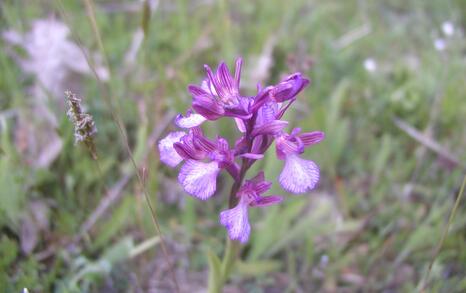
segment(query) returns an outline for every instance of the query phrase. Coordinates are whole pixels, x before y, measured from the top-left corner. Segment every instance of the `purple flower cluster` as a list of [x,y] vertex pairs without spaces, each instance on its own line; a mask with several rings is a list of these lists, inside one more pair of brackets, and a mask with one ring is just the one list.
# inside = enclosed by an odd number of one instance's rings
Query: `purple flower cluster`
[[[186,131],[171,132],[159,142],[160,160],[171,167],[175,167],[184,160],[177,179],[186,192],[199,199],[206,200],[216,192],[216,182],[220,171],[225,170],[232,176],[235,182],[232,190],[234,199],[230,203],[231,209],[220,212],[220,223],[225,226],[231,239],[245,243],[249,239],[250,229],[248,218],[248,208],[265,206],[275,204],[283,199],[279,196],[260,196],[270,189],[272,183],[265,181],[263,172],[242,184],[247,170],[258,160],[262,159],[269,146],[275,141],[277,159],[285,161],[283,169],[278,179],[284,190],[295,194],[304,193],[314,188],[319,180],[319,168],[314,162],[300,157],[306,148],[323,140],[325,133],[318,131],[302,133],[298,127],[287,133],[285,129],[289,122],[281,120],[286,111],[309,81],[299,73],[292,74],[278,84],[264,88],[258,87],[256,96],[241,96],[240,91],[240,81],[242,61],[240,57],[236,62],[234,76],[232,76],[226,64],[222,62],[215,73],[205,64],[206,76],[200,86],[190,85],[188,89],[193,98],[192,106],[183,117],[180,113],[175,119],[175,124]],[[207,120],[214,121],[223,117],[232,117],[242,135],[231,149],[227,140],[220,136],[210,140],[203,134],[200,125]]]

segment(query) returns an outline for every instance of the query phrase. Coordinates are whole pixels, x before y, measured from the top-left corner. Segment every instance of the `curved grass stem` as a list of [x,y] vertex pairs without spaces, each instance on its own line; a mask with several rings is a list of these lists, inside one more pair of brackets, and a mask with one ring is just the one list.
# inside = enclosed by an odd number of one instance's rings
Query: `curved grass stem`
[[466,183],[466,175],[465,173],[462,184],[451,212],[447,223],[445,227],[441,238],[434,252],[431,260],[429,264],[428,269],[424,278],[423,282],[421,283],[421,287],[420,292],[424,292],[428,284],[433,265],[444,243],[449,231],[451,225],[455,217],[458,208],[460,203],[463,196]]
[[[91,70],[95,76],[102,94],[103,99],[110,112],[113,121],[117,127],[121,140],[133,167],[134,167],[138,183],[142,190],[154,224],[156,231],[160,238],[160,244],[171,274],[176,293],[180,291],[176,276],[170,259],[156,214],[155,210],[151,201],[150,197],[136,163],[131,149],[129,145],[127,134],[122,120],[118,113],[117,109],[113,104],[111,98],[110,88],[103,83],[98,74],[93,63],[84,49],[81,40],[76,34],[75,36],[77,43],[86,59]],[[83,0],[86,7],[87,15],[91,23],[93,31],[98,42],[99,47],[109,71],[111,73],[110,66],[98,28],[93,7],[93,0]],[[65,22],[69,22],[69,18],[64,8],[62,0],[58,0],[59,8]]]

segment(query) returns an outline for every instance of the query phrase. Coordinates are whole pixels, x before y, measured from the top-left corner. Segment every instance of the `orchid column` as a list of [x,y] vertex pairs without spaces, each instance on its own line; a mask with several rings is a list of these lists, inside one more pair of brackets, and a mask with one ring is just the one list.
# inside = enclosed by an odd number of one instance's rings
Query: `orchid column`
[[[189,195],[201,200],[207,200],[215,194],[217,177],[224,170],[234,179],[228,201],[228,209],[220,212],[219,221],[226,229],[230,240],[225,253],[222,272],[216,285],[209,284],[212,292],[219,292],[226,281],[234,261],[239,243],[247,243],[252,228],[248,219],[248,210],[252,207],[262,207],[282,202],[282,197],[277,195],[261,196],[271,188],[272,183],[265,180],[264,172],[260,172],[251,179],[244,181],[247,171],[257,160],[261,160],[268,149],[275,140],[276,157],[285,163],[278,180],[285,191],[297,194],[307,192],[315,188],[319,180],[319,168],[314,162],[300,157],[306,148],[323,140],[325,133],[318,131],[301,133],[301,129],[295,128],[289,133],[285,130],[289,122],[281,120],[284,114],[294,102],[298,94],[309,84],[309,80],[305,78],[299,73],[292,74],[278,84],[261,88],[259,85],[255,96],[242,96],[239,91],[242,60],[238,58],[233,77],[226,64],[222,62],[215,73],[205,64],[206,77],[200,85],[191,85],[187,88],[193,97],[192,106],[183,117],[180,113],[175,120],[175,124],[185,130],[170,133],[159,142],[160,160],[172,168],[183,162],[177,180]],[[240,136],[233,145],[219,135],[211,140],[202,133],[201,124],[207,121],[214,121],[221,118],[229,118],[235,120]]]

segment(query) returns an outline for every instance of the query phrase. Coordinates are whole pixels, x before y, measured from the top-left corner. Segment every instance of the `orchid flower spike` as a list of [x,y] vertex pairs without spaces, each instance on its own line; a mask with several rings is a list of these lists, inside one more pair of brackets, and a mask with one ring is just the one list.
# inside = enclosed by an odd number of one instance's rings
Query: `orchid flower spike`
[[[249,168],[257,161],[263,159],[266,152],[274,141],[277,159],[284,161],[284,166],[278,180],[283,189],[291,193],[300,194],[308,192],[316,187],[320,177],[319,167],[315,162],[302,158],[305,149],[322,141],[325,135],[319,131],[300,133],[301,129],[295,128],[290,134],[286,130],[289,124],[281,118],[294,102],[299,94],[310,82],[300,73],[293,73],[277,84],[263,87],[258,84],[256,96],[245,96],[241,94],[240,85],[242,58],[238,58],[233,75],[223,61],[214,72],[209,66],[205,65],[206,76],[200,85],[189,85],[188,90],[192,97],[192,104],[185,114],[178,114],[175,119],[175,125],[184,130],[172,132],[159,141],[158,147],[161,161],[173,169],[182,163],[178,177],[179,183],[188,194],[200,200],[206,200],[215,195],[217,188],[217,178],[222,171],[226,171],[233,179],[234,183],[230,197],[231,208],[220,212],[220,224],[226,228],[230,238],[244,243],[248,241],[251,228],[248,218],[248,208],[257,206],[261,207],[282,202],[281,196],[260,196],[270,188],[272,183],[266,181],[262,171],[252,179],[242,182]],[[223,118],[234,120],[240,135],[230,149],[230,143],[223,137],[208,138],[203,133],[201,127],[205,124]]]

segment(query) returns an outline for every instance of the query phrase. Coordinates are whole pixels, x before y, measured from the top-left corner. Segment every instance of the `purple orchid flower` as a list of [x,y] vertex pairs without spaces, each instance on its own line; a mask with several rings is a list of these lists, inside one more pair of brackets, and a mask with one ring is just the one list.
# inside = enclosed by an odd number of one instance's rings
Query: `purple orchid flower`
[[205,65],[205,69],[207,74],[207,79],[203,81],[201,86],[191,85],[187,88],[193,97],[193,108],[201,115],[210,120],[216,120],[223,116],[234,117],[243,119],[247,119],[252,116],[248,109],[252,98],[241,96],[239,91],[241,71],[242,59],[237,58],[234,78],[231,74],[226,64],[222,62],[214,74],[209,66]]
[[[234,179],[229,202],[230,209],[220,212],[220,223],[226,227],[230,238],[244,243],[249,239],[250,229],[248,218],[248,207],[265,206],[280,202],[282,198],[278,196],[260,196],[270,188],[272,183],[265,181],[263,172],[242,184],[248,170],[257,160],[263,159],[265,153],[275,140],[277,158],[284,161],[284,167],[278,179],[284,190],[297,194],[307,192],[315,188],[320,178],[319,167],[313,161],[300,158],[306,148],[318,143],[324,139],[324,133],[319,131],[300,133],[300,128],[295,128],[289,135],[285,129],[289,123],[281,119],[298,95],[310,82],[299,73],[292,74],[277,84],[263,88],[258,86],[255,97],[242,96],[240,92],[240,81],[242,61],[240,57],[236,62],[235,75],[231,74],[226,64],[222,62],[215,73],[206,65],[206,77],[199,86],[191,85],[187,88],[193,97],[192,108],[187,110],[186,115],[178,114],[175,119],[175,125],[186,130],[171,132],[159,142],[160,161],[173,168],[184,161],[178,176],[178,181],[187,193],[201,200],[206,200],[214,195],[217,187],[217,177],[223,169]],[[236,124],[241,135],[236,141],[232,150],[225,138],[218,136],[214,139],[209,139],[202,133],[201,125],[207,121],[213,121],[223,117],[232,118]]]
[[183,159],[176,151],[174,148],[175,143],[181,141],[179,140],[187,134],[181,131],[176,131],[178,132],[173,132],[169,133],[166,137],[159,141],[158,145],[160,154],[160,160],[167,165],[171,167],[176,167]]
[[262,197],[261,194],[271,189],[272,183],[264,180],[264,174],[262,171],[252,179],[245,182],[236,195],[238,199],[238,204],[234,208],[223,211],[220,214],[220,223],[226,227],[230,239],[239,241],[245,243],[248,241],[251,229],[248,218],[248,207],[262,207],[276,204],[282,201],[282,197],[278,196],[270,196]]
[[218,137],[214,142],[204,136],[199,128],[196,127],[189,130],[187,134],[183,132],[173,132],[159,142],[159,148],[162,161],[169,166],[174,167],[184,160],[186,161],[181,168],[178,178],[179,182],[187,193],[202,200],[206,200],[214,194],[216,190],[216,183],[218,174],[222,169],[226,169],[235,179],[238,175],[238,167],[234,160],[233,151],[229,149],[228,143],[224,138]]
[[195,127],[200,125],[207,120],[205,117],[199,114],[195,113],[190,109],[189,109],[184,117],[182,114],[178,114],[175,119],[175,123],[178,127],[183,128],[187,128],[187,129]]
[[313,161],[302,159],[299,155],[303,153],[305,148],[318,143],[323,140],[325,136],[323,132],[318,131],[306,133],[299,135],[300,129],[296,127],[291,134],[284,133],[276,137],[276,149],[277,157],[281,160],[285,160],[285,165],[279,177],[279,181],[281,185],[286,191],[297,194],[305,192],[314,189],[319,180],[319,167]]

